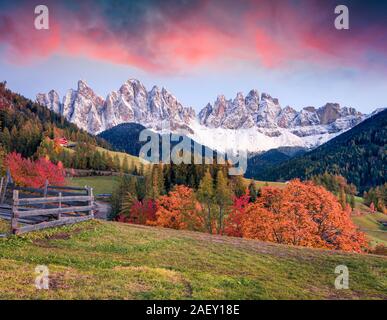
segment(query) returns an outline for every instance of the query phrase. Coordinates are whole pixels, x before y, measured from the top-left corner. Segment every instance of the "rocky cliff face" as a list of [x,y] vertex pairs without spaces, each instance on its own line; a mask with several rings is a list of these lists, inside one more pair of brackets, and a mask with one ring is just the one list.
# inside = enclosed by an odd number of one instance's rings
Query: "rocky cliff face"
[[223,95],[219,95],[213,104],[209,103],[201,110],[197,117],[193,108],[185,107],[167,89],[154,86],[149,92],[141,82],[135,79],[129,79],[119,89],[108,94],[105,100],[99,96],[83,81],[79,81],[76,90],[70,89],[61,101],[57,92],[53,90],[46,94],[37,94],[37,102],[56,112],[62,114],[65,118],[91,133],[96,134],[122,123],[134,122],[158,131],[183,129],[203,144],[210,143],[209,147],[219,150],[221,145],[228,147],[227,139],[217,138],[211,143],[210,135],[232,136],[236,138],[236,130],[238,140],[243,141],[242,146],[250,151],[259,151],[275,147],[288,146],[314,147],[351,128],[365,119],[364,115],[352,108],[342,107],[336,103],[328,103],[319,108],[310,106],[297,111],[289,106],[282,108],[278,99],[272,97],[266,93],[259,94],[257,90],[251,90],[246,97],[240,92],[234,99],[228,99]]
[[47,107],[51,110],[57,113],[61,114],[63,113],[62,106],[58,93],[54,90],[50,90],[47,94],[38,94],[36,99],[38,103]]
[[173,95],[164,88],[160,89],[155,86],[148,92],[144,86],[137,80],[131,79],[126,82],[116,91],[110,92],[105,100],[96,94],[85,82],[80,80],[76,90],[70,89],[66,94],[61,103],[58,93],[53,90],[46,94],[37,94],[37,102],[48,107],[49,109],[61,114],[68,120],[76,124],[81,128],[89,132],[94,134],[98,133],[122,123],[131,122],[139,123],[152,128],[161,130],[163,127],[163,122],[168,121],[168,126],[175,128],[188,125],[195,117],[195,113],[193,109],[184,107]]

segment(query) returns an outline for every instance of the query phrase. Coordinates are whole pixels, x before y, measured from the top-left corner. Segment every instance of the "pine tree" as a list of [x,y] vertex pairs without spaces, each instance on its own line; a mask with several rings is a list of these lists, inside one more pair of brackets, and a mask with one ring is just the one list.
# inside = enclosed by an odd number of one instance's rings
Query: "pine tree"
[[169,165],[164,165],[163,168],[163,175],[164,179],[165,191],[167,193],[172,190],[171,175],[171,166]]
[[217,175],[215,193],[215,201],[218,207],[217,232],[218,234],[222,234],[224,230],[224,221],[225,217],[228,213],[231,205],[232,205],[232,193],[231,189],[227,180],[224,176],[222,170],[218,170]]
[[341,188],[340,190],[339,197],[339,201],[343,209],[343,211],[346,207],[347,202],[346,195],[344,189],[345,188]]
[[129,162],[128,157],[124,157],[126,158],[123,161],[122,172],[127,173],[129,173]]
[[123,201],[127,201],[129,196],[134,199],[138,199],[139,196],[137,191],[137,182],[135,177],[127,176],[124,175],[120,178],[118,186],[114,190],[112,194],[111,200],[112,210],[111,215],[109,218],[114,220],[119,214],[122,210],[123,206]]
[[10,150],[12,150],[21,151],[17,148],[19,148],[18,134],[18,130],[17,130],[16,126],[13,126],[11,130],[10,136],[12,137],[10,145]]
[[355,207],[355,198],[353,194],[352,195],[351,193],[349,202],[352,209],[356,208]]
[[115,167],[113,159],[111,155],[106,151],[105,150],[106,159],[106,163],[107,169],[112,170],[114,170]]
[[248,188],[251,202],[255,202],[258,196],[259,191],[256,185],[256,183],[254,179],[252,179],[250,183]]
[[151,169],[146,171],[145,176],[146,194],[146,198],[149,199],[156,200],[163,192],[163,187],[161,184],[162,179],[163,181],[163,176],[159,169],[159,165],[152,165]]
[[197,193],[198,200],[199,200],[204,208],[205,212],[204,218],[208,233],[212,233],[213,225],[213,216],[214,196],[214,192],[213,179],[211,175],[209,170],[207,170],[199,185]]
[[157,172],[157,184],[159,193],[159,197],[161,195],[165,195],[166,193],[165,187],[165,183],[163,173],[163,168],[162,164],[160,164],[156,166]]
[[119,213],[120,216],[124,216],[128,218],[130,218],[131,210],[136,200],[136,199],[132,193],[128,192],[122,197],[121,209]]
[[154,200],[158,198],[159,194],[158,185],[158,170],[157,170],[155,165],[153,165],[151,170],[147,177],[149,179],[150,177],[150,182],[146,184],[147,186],[147,198],[152,199]]
[[0,140],[3,147],[7,152],[10,152],[11,150],[11,136],[9,131],[7,127],[5,127],[1,135],[1,140]]
[[114,168],[116,171],[120,171],[121,167],[121,164],[120,159],[118,155],[119,154],[115,154],[114,159],[113,157]]
[[233,176],[232,180],[233,182],[233,186],[234,192],[236,197],[240,197],[245,194],[246,188],[243,178],[243,176],[237,175],[238,176]]
[[5,163],[4,165],[6,153],[4,148],[3,148],[1,144],[0,145],[0,176],[3,176],[5,173]]

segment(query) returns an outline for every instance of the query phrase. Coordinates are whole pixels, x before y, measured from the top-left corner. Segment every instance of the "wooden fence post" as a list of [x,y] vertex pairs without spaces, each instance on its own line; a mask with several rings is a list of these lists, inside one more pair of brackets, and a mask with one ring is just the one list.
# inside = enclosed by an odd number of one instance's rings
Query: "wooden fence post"
[[[63,208],[62,207],[62,192],[59,192],[59,209]],[[58,219],[59,221],[61,218],[61,213],[59,210]]]
[[4,181],[4,177],[1,177],[0,188],[0,202],[1,204],[2,194],[3,187]]
[[9,169],[8,167],[6,174],[6,176],[4,188],[3,195],[1,196],[0,203],[4,203],[7,191],[7,189],[8,185],[12,186],[13,184],[13,182],[11,174]]
[[17,234],[18,230],[18,222],[19,214],[18,210],[19,198],[19,192],[18,190],[14,190],[13,193],[13,200],[12,209],[11,216],[12,214],[11,221],[11,233],[13,234]]
[[[48,179],[46,179],[44,187],[44,192],[43,194],[44,198],[47,198],[48,186]],[[42,208],[46,208],[46,204],[43,204]]]
[[[88,206],[92,207],[94,203],[93,190],[93,188],[89,187],[87,187],[87,191],[88,195],[90,198],[88,202]],[[93,209],[90,209],[89,214],[90,216],[94,218],[94,213]]]

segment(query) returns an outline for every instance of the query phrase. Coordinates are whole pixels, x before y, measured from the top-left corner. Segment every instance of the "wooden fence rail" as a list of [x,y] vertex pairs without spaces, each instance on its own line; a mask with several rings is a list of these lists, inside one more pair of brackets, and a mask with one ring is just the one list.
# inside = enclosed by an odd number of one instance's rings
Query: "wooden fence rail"
[[47,182],[43,189],[21,187],[15,186],[9,175],[7,177],[0,180],[0,218],[10,221],[10,230],[12,234],[19,234],[31,231],[63,225],[66,225],[88,220],[94,218],[94,198],[92,188],[88,187],[83,188],[75,187],[49,186]]

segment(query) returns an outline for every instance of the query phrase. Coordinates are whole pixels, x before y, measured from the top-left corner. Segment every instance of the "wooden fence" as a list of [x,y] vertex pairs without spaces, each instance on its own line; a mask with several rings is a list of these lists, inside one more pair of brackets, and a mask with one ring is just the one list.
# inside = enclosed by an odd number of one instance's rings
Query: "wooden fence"
[[1,179],[0,184],[0,218],[10,221],[10,231],[13,235],[57,226],[66,225],[88,220],[94,218],[93,210],[94,204],[93,190],[89,187],[82,188],[76,187],[50,186],[47,181],[43,189],[35,188],[19,187],[14,184],[8,172],[7,177]]

